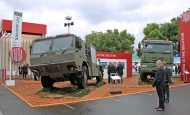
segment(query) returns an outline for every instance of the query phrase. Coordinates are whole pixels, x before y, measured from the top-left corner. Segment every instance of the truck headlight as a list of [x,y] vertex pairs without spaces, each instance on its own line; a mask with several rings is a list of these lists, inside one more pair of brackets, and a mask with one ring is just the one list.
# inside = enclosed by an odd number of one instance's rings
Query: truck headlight
[[147,65],[142,65],[142,67],[147,67]]
[[70,67],[70,71],[74,71],[76,69],[74,67]]

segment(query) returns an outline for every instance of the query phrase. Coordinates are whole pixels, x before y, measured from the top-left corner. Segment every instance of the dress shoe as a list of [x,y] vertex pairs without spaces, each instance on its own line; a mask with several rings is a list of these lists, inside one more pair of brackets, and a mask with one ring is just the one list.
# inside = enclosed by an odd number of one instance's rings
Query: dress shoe
[[164,109],[160,108],[158,109],[156,110],[158,111],[164,111]]
[[164,101],[164,103],[169,103],[169,100],[165,100],[167,101]]

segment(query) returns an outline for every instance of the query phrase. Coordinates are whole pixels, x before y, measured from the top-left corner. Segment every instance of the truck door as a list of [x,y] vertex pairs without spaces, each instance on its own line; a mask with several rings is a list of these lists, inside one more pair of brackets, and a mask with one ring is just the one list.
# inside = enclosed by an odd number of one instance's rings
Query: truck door
[[91,47],[90,46],[90,50],[91,54],[90,52],[91,56],[90,55],[92,63],[91,69],[92,67],[92,76],[98,76],[98,67],[97,63],[96,52],[95,48]]

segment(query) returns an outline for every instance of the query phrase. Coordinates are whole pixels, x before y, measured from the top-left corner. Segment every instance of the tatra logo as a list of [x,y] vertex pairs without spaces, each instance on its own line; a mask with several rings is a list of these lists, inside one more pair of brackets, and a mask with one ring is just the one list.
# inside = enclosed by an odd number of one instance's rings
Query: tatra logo
[[188,23],[190,20],[190,13],[188,12],[187,12],[183,14],[181,20],[183,21],[181,22]]
[[24,61],[26,57],[26,53],[24,49],[21,47],[13,47],[11,51],[9,53],[9,58],[15,63],[20,63]]
[[116,55],[114,54],[97,54],[97,56],[106,57],[116,57]]

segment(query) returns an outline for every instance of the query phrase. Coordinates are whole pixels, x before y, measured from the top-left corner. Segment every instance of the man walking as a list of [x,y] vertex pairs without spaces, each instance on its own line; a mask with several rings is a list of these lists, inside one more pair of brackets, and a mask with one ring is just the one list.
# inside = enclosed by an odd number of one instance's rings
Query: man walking
[[171,77],[170,70],[167,68],[166,63],[165,61],[162,61],[162,67],[163,67],[165,72],[164,79],[164,86],[165,84],[164,91],[164,95],[165,103],[168,103],[169,101],[169,84],[171,84],[171,79],[170,75]]
[[162,64],[161,60],[159,60],[156,62],[156,66],[158,67],[157,71],[155,75],[155,77],[153,81],[152,87],[156,86],[157,93],[159,98],[159,106],[154,109],[157,109],[157,111],[163,111],[165,109],[164,102],[164,86],[163,82],[164,74],[164,70],[161,65]]

